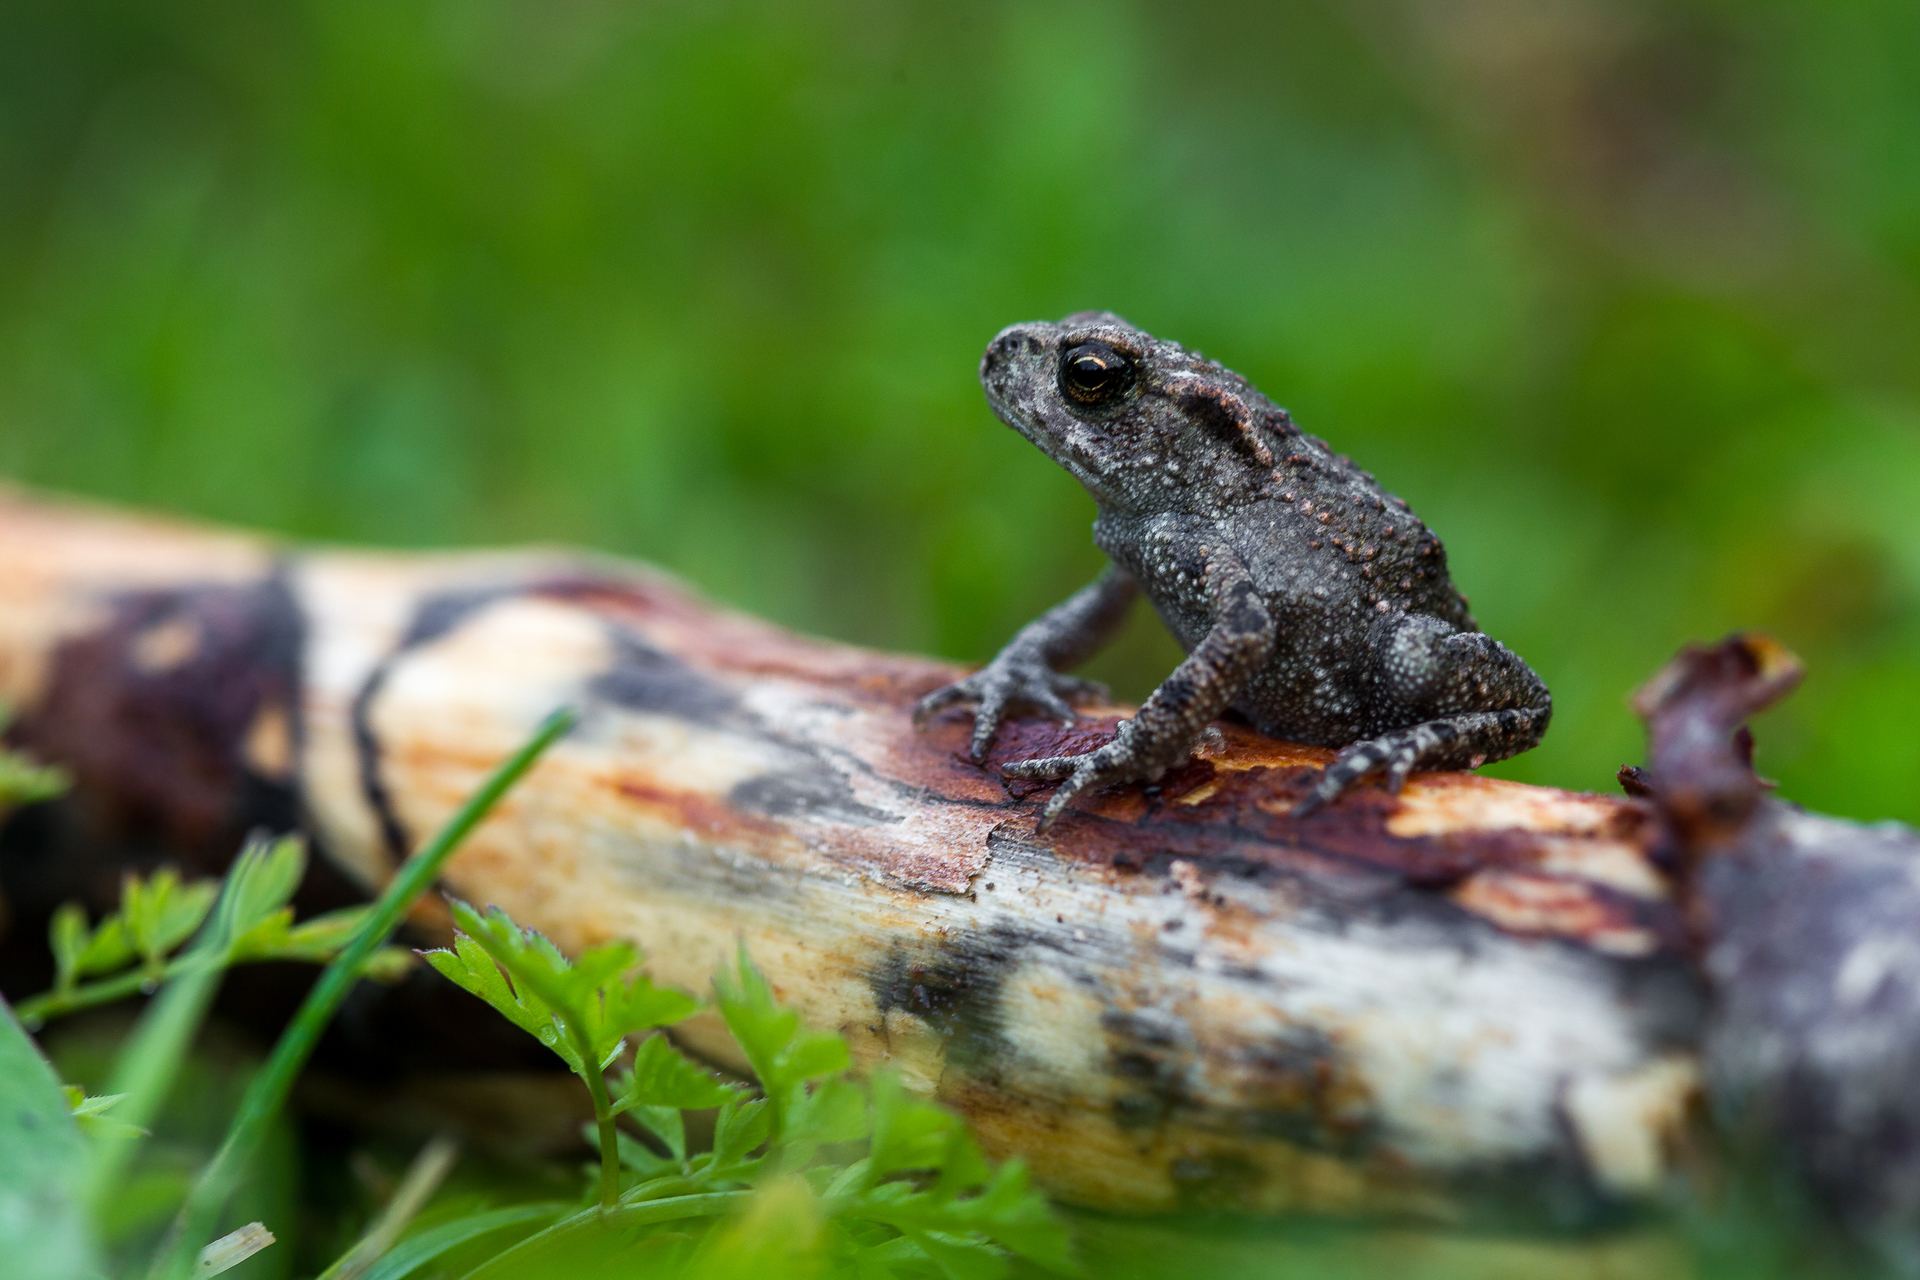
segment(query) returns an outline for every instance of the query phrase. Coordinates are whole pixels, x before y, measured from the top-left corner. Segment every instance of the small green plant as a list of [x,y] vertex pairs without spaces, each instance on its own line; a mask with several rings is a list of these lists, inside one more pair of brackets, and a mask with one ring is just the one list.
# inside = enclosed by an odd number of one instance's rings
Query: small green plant
[[[90,929],[78,908],[63,908],[50,928],[58,975],[54,989],[24,1006],[42,1019],[143,989],[159,989],[114,1057],[108,1088],[97,1097],[58,1083],[49,1063],[4,1000],[0,1000],[0,1151],[0,1255],[8,1278],[99,1276],[102,1227],[149,1121],[169,1095],[224,971],[233,964],[260,959],[326,960],[326,968],[268,1058],[248,1084],[218,1152],[195,1179],[169,1233],[151,1260],[149,1276],[182,1280],[219,1274],[273,1243],[273,1234],[258,1222],[210,1240],[234,1184],[252,1161],[322,1031],[357,980],[412,957],[383,945],[409,906],[431,883],[462,840],[575,720],[565,708],[547,718],[526,745],[498,767],[427,845],[406,861],[372,905],[294,925],[289,901],[305,869],[305,852],[298,840],[249,841],[220,884],[185,884],[171,871],[126,881],[119,910]],[[397,1203],[393,1217],[372,1240],[384,1246],[397,1233],[408,1209]],[[439,1177],[429,1167],[414,1198]]]
[[[81,904],[68,902],[54,912],[48,932],[57,971],[52,989],[21,1002],[15,1012],[30,1029],[63,1015],[155,989],[193,967],[221,969],[241,964],[283,959],[324,964],[339,952],[368,914],[368,907],[353,907],[317,916],[295,926],[289,901],[305,873],[306,853],[298,837],[250,842],[227,879],[234,887],[234,900],[218,948],[197,947],[188,952],[176,952],[202,928],[221,893],[221,881],[183,882],[173,868],[162,868],[147,879],[130,872],[123,879],[119,909],[89,928]],[[364,971],[369,977],[396,978],[412,961],[405,949],[394,947],[375,953]]]
[[148,1273],[150,1280],[184,1280],[194,1269],[199,1250],[194,1241],[206,1239],[241,1176],[251,1162],[323,1032],[374,955],[399,924],[407,909],[431,885],[455,850],[507,792],[576,721],[576,712],[564,706],[548,717],[524,746],[496,769],[430,841],[402,864],[311,990],[244,1093],[219,1150],[196,1179]]
[[[97,1108],[76,1108],[75,1118],[94,1138],[84,1197],[97,1214],[118,1192],[149,1125],[169,1095],[223,973],[234,964],[273,959],[325,962],[339,952],[366,914],[364,908],[332,913],[295,926],[289,902],[306,870],[306,852],[298,837],[249,840],[221,882],[182,883],[176,872],[163,869],[148,879],[127,875],[119,908],[90,930],[78,904],[67,904],[54,913],[49,932],[57,969],[54,989],[21,1003],[17,1014],[26,1026],[143,991],[158,991],[117,1056],[104,1098],[120,1103],[110,1117]],[[362,968],[362,973],[392,974],[411,960],[400,948],[388,948]]]
[[[16,753],[0,751],[0,810],[54,798],[67,789],[70,781],[63,770],[38,765]],[[4,728],[4,721],[0,721],[0,728]]]
[[483,915],[462,901],[453,903],[456,931],[455,949],[430,951],[425,955],[438,971],[479,997],[561,1057],[587,1084],[595,1111],[602,1153],[600,1193],[602,1207],[613,1208],[619,1193],[619,1164],[614,1108],[603,1072],[621,1052],[628,1034],[678,1021],[694,1010],[697,1002],[680,993],[656,988],[644,975],[632,973],[640,958],[629,945],[599,947],[572,963],[541,935],[520,929],[498,907]]
[[[805,1027],[795,1011],[784,1008],[743,947],[736,971],[715,978],[715,1003],[759,1081],[762,1097],[714,1078],[657,1033],[640,1041],[627,1071],[607,1077],[627,1035],[671,1025],[696,1010],[691,996],[654,987],[636,968],[641,957],[624,942],[590,950],[571,962],[540,934],[518,927],[498,907],[483,913],[455,902],[455,947],[426,953],[435,968],[544,1043],[587,1083],[601,1155],[595,1205],[575,1212],[549,1210],[544,1227],[469,1272],[466,1280],[495,1280],[547,1271],[596,1252],[655,1238],[650,1274],[705,1276],[763,1269],[750,1260],[771,1249],[777,1275],[943,1276],[950,1280],[989,1280],[1007,1273],[1011,1254],[1063,1273],[1073,1271],[1065,1233],[1017,1161],[989,1167],[960,1118],[911,1095],[887,1072],[864,1084],[845,1078],[850,1052],[838,1036]],[[443,1225],[401,1245],[366,1274],[376,1280],[396,1280],[483,1233],[528,1223],[495,1210]],[[690,1151],[684,1112],[717,1107],[710,1150]],[[622,1115],[637,1124],[646,1140],[618,1131]]]

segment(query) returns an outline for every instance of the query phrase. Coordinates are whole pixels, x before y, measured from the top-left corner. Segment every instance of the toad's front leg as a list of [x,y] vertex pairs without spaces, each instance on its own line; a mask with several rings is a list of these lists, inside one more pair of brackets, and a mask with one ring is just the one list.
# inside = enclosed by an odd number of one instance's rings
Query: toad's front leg
[[1107,641],[1125,617],[1139,590],[1133,578],[1116,566],[1110,566],[1094,582],[1020,631],[987,666],[922,698],[913,712],[916,726],[948,705],[971,700],[978,703],[969,754],[976,763],[984,760],[1002,721],[1014,704],[1029,704],[1070,723],[1077,715],[1069,699],[1085,696],[1106,697],[1105,687],[1063,673],[1063,669],[1081,663]]
[[1522,659],[1493,639],[1479,632],[1460,632],[1438,619],[1408,614],[1374,635],[1374,687],[1382,714],[1402,717],[1407,726],[1346,747],[1326,769],[1321,780],[1293,812],[1294,817],[1307,816],[1371,773],[1384,771],[1388,789],[1397,794],[1414,770],[1473,768],[1526,751],[1540,742],[1551,716],[1551,698],[1543,682]]
[[1199,735],[1234,699],[1273,650],[1274,626],[1265,604],[1237,560],[1208,557],[1208,587],[1214,603],[1214,624],[1202,641],[1144,703],[1134,717],[1121,723],[1115,739],[1092,752],[1013,763],[1004,767],[1005,774],[1026,779],[1066,779],[1047,803],[1036,830],[1043,833],[1075,797],[1089,789],[1120,782],[1155,779],[1186,762]]

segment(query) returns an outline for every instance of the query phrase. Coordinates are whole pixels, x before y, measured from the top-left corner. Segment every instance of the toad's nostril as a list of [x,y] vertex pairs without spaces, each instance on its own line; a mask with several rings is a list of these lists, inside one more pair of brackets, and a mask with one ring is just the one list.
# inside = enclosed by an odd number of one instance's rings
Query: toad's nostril
[[982,378],[998,373],[1012,358],[1023,339],[1010,335],[1003,334],[992,341],[982,357],[980,371]]

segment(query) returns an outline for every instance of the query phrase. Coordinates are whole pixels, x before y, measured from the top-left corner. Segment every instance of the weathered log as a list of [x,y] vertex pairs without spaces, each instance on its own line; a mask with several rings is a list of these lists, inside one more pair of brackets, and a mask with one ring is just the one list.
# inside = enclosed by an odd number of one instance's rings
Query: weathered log
[[[83,801],[184,849],[221,849],[260,814],[297,814],[332,863],[373,886],[558,702],[576,703],[584,718],[473,838],[445,877],[451,893],[501,906],[570,949],[624,936],[646,948],[657,978],[697,989],[742,940],[788,1000],[848,1036],[863,1067],[887,1061],[967,1115],[993,1153],[1023,1153],[1055,1193],[1088,1204],[1156,1209],[1201,1200],[1259,1209],[1464,1216],[1496,1202],[1566,1217],[1655,1189],[1695,1085],[1702,996],[1681,912],[1654,850],[1663,829],[1649,804],[1452,774],[1418,776],[1398,799],[1366,788],[1303,821],[1288,816],[1330,753],[1270,740],[1229,722],[1205,754],[1155,788],[1128,787],[1082,800],[1042,839],[1033,830],[1048,788],[1002,778],[1000,762],[1097,744],[1122,712],[1104,707],[1077,725],[1015,721],[984,768],[966,761],[964,712],[914,731],[908,709],[954,672],[943,664],[804,638],[703,602],[656,571],[569,552],[403,556],[307,549],[16,495],[0,495],[0,694],[22,709],[13,738],[73,772]],[[690,1047],[725,1062],[731,1049],[713,1023],[693,1025]]]

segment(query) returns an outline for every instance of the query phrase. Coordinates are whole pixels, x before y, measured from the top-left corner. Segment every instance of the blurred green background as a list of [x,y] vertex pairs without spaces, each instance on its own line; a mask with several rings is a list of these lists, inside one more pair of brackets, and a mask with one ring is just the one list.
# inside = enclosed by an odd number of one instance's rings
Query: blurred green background
[[[1762,765],[1799,801],[1852,816],[1920,815],[1920,8],[1905,0],[1788,4],[1762,0],[1350,0],[1281,4],[679,4],[386,0],[272,4],[11,0],[0,8],[0,472],[27,482],[318,538],[415,546],[565,540],[659,561],[717,597],[815,632],[975,661],[1098,569],[1089,501],[1066,475],[991,418],[973,379],[980,348],[1004,323],[1102,306],[1226,361],[1410,500],[1442,537],[1483,625],[1531,659],[1557,696],[1553,732],[1503,775],[1600,790],[1641,748],[1624,696],[1682,642],[1748,626],[1772,629],[1811,663],[1805,690],[1761,728]],[[1178,656],[1146,610],[1095,671],[1140,697]]]

